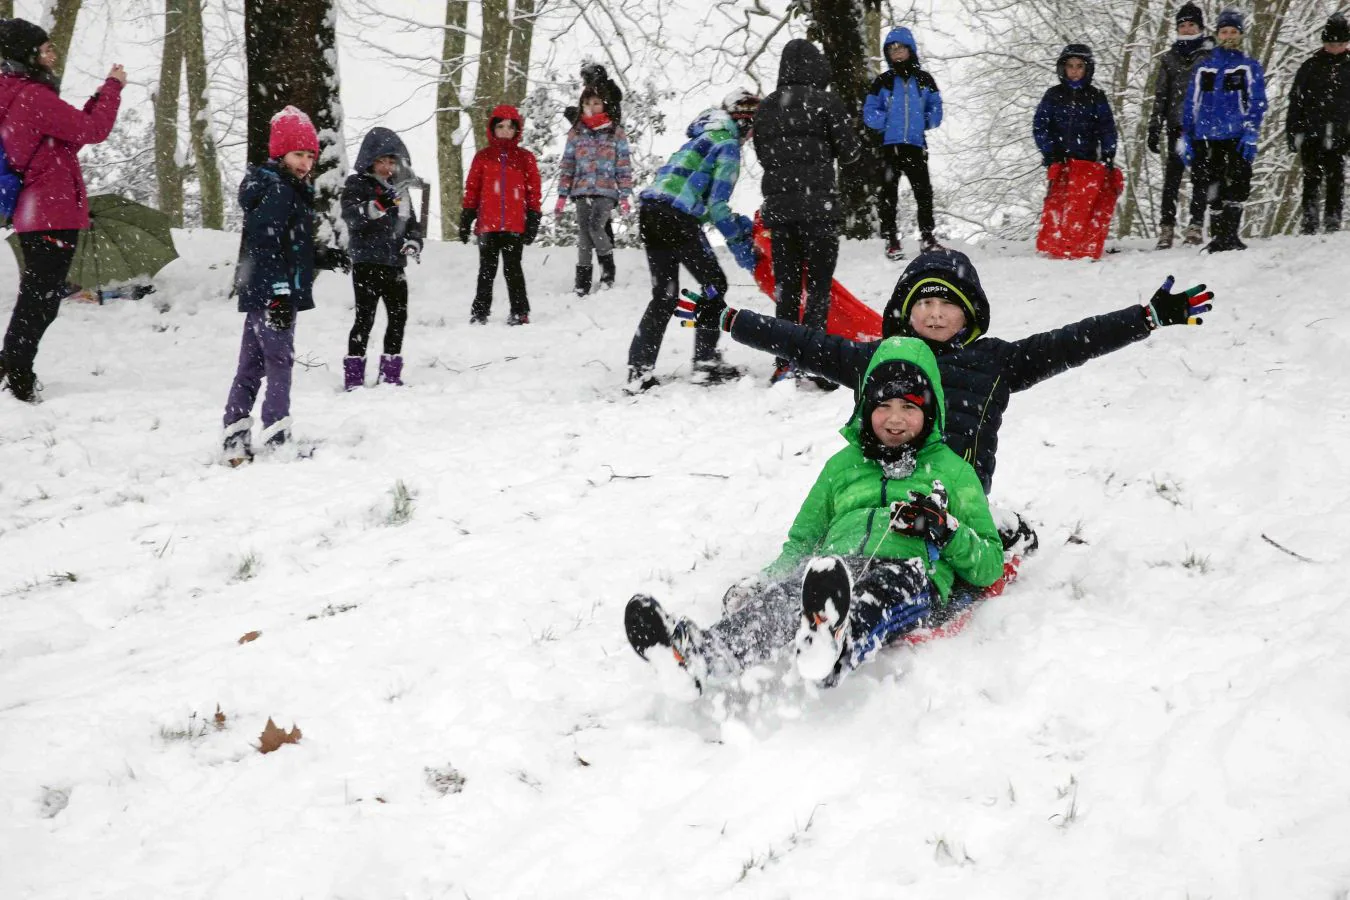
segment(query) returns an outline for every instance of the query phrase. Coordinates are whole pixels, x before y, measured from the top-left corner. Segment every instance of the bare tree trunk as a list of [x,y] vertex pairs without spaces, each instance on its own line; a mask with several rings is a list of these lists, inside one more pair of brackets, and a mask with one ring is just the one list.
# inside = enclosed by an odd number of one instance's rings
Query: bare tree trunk
[[177,156],[179,98],[183,63],[183,8],[185,0],[166,0],[164,19],[164,36],[159,83],[153,96],[154,118],[154,150],[159,209],[169,217],[174,227],[183,227],[183,168]]
[[[1133,232],[1135,216],[1140,213],[1140,194],[1147,189],[1143,178],[1148,157],[1147,133],[1157,75],[1158,66],[1154,65],[1145,82],[1144,95],[1138,115],[1134,117],[1132,133],[1128,142],[1120,142],[1124,158],[1122,169],[1126,175],[1124,196],[1117,231],[1118,236],[1127,236]],[[1153,62],[1166,50],[1173,25],[1172,17],[1164,16],[1159,20],[1147,58]],[[1117,83],[1121,85],[1121,101],[1123,106],[1124,91],[1128,81],[1122,77]],[[1159,157],[1161,167],[1166,165],[1168,152],[1165,147]],[[1130,120],[1122,112],[1117,114],[1118,125]],[[1146,5],[1146,0],[1138,0],[1137,13],[1141,7]],[[1167,126],[1164,122],[1162,140],[1166,139]]]
[[447,0],[442,59],[438,84],[436,121],[440,198],[441,240],[452,240],[462,203],[463,185],[463,147],[457,140],[461,124],[461,89],[463,77],[467,0]]
[[55,74],[58,79],[62,77],[82,0],[48,0],[40,25],[48,32],[57,53],[57,59],[54,69]]
[[528,77],[536,4],[536,0],[515,0],[515,7],[511,20],[509,50],[505,72],[504,102],[519,108],[525,99],[528,84]]
[[224,228],[224,210],[221,177],[215,140],[212,130],[209,99],[209,86],[202,20],[202,0],[181,0],[184,7],[184,37],[187,87],[191,137],[201,200],[201,227],[218,230]]
[[862,108],[872,76],[868,63],[868,48],[873,41],[864,38],[865,9],[877,9],[880,0],[800,0],[802,9],[809,20],[807,37],[821,44],[832,71],[832,85],[847,111],[863,145],[863,157],[859,164],[841,172],[841,198],[845,217],[841,233],[849,238],[866,238],[875,235],[878,219],[876,206],[881,186],[880,135],[862,125]]
[[335,44],[336,18],[334,0],[291,0],[283,4],[270,0],[244,0],[244,14],[248,79],[248,163],[253,166],[267,161],[271,117],[288,105],[294,105],[309,115],[319,134],[320,152],[312,177],[316,185],[316,206],[321,218],[319,241],[324,245],[338,244],[342,230],[336,202],[346,173]]
[[478,69],[473,102],[469,112],[475,142],[484,142],[488,114],[492,108],[503,100],[510,33],[509,0],[482,0],[481,6],[482,14],[481,42],[477,59]]
[[14,9],[13,0],[0,0],[0,18],[14,18]]

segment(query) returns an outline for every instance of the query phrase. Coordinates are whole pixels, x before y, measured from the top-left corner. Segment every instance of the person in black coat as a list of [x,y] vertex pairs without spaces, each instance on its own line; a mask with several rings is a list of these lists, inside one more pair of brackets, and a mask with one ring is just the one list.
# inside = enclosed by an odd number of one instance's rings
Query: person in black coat
[[366,136],[358,153],[354,173],[348,177],[341,195],[341,212],[349,231],[349,245],[355,301],[355,320],[348,339],[348,353],[344,361],[344,389],[350,391],[364,384],[366,349],[379,304],[384,303],[387,318],[378,381],[401,386],[402,345],[408,310],[408,293],[405,272],[408,256],[419,256],[423,245],[422,228],[412,210],[409,185],[414,177],[405,143],[390,129],[376,126]]
[[[835,162],[850,166],[860,158],[860,146],[839,96],[826,91],[830,80],[830,67],[821,52],[811,42],[796,38],[786,45],[780,63],[777,89],[760,103],[753,119],[752,139],[762,168],[763,224],[770,229],[777,317],[796,323],[801,317],[802,285],[806,293],[805,324],[810,327],[824,329],[828,318],[832,279],[838,256],[838,229],[843,213],[836,186]],[[797,375],[788,360],[780,358],[772,382]]]
[[[986,336],[990,319],[989,305],[972,262],[960,251],[941,249],[920,254],[901,275],[883,314],[883,337],[915,336],[924,340],[936,354],[947,403],[946,443],[973,466],[987,493],[991,488],[1002,416],[1012,395],[1088,361],[1144,339],[1160,325],[1201,324],[1197,316],[1209,309],[1203,285],[1172,295],[1170,277],[1145,306],[1135,305],[1012,342]],[[741,343],[791,360],[806,371],[859,391],[871,357],[880,341],[860,342],[705,299],[696,312],[704,327],[720,327]]]
[[[1161,56],[1155,80],[1155,93],[1148,130],[1147,143],[1149,151],[1164,156],[1165,168],[1158,242],[1155,249],[1170,249],[1175,241],[1176,213],[1185,164],[1176,151],[1182,132],[1182,118],[1186,90],[1190,83],[1192,67],[1213,49],[1214,41],[1204,33],[1203,13],[1194,3],[1186,2],[1176,13],[1176,39],[1169,50]],[[1206,185],[1200,180],[1199,171],[1193,168],[1189,225],[1183,243],[1190,245],[1202,244],[1203,226],[1207,197]]]
[[1343,207],[1344,157],[1350,150],[1350,52],[1350,24],[1342,14],[1330,16],[1321,35],[1324,47],[1301,65],[1295,76],[1287,117],[1286,134],[1290,151],[1300,156],[1303,163],[1302,234],[1314,234],[1318,230],[1319,194],[1325,180],[1325,231],[1334,232],[1340,229]]

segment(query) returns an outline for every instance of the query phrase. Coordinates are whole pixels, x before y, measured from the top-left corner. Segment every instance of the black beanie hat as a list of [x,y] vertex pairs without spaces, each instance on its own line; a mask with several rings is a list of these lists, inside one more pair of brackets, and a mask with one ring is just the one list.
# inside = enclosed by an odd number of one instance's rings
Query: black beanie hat
[[865,456],[887,462],[899,448],[885,448],[875,436],[871,426],[871,416],[879,405],[892,398],[903,398],[921,409],[924,416],[924,425],[918,436],[908,446],[921,447],[935,426],[937,417],[937,403],[930,379],[920,366],[905,360],[893,360],[879,364],[870,374],[864,387],[861,406],[860,441]]
[[1342,13],[1336,13],[1329,18],[1321,34],[1321,40],[1326,43],[1333,43],[1350,42],[1350,24]]
[[1179,26],[1185,22],[1193,22],[1202,29],[1204,28],[1204,20],[1202,10],[1195,3],[1189,2],[1185,2],[1178,10],[1176,14],[1176,25]]
[[0,58],[30,65],[35,62],[38,49],[50,40],[48,33],[37,25],[22,19],[15,18],[0,20]]

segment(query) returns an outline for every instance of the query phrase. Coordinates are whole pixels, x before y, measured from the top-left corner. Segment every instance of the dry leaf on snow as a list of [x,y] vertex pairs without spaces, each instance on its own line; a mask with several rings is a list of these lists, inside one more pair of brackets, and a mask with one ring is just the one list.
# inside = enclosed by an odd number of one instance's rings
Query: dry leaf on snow
[[242,645],[253,641],[260,637],[262,633],[261,631],[250,631],[239,638],[238,643]]
[[302,736],[301,730],[293,723],[292,729],[288,732],[277,727],[270,716],[260,736],[259,752],[266,754],[279,749],[282,745],[299,743]]

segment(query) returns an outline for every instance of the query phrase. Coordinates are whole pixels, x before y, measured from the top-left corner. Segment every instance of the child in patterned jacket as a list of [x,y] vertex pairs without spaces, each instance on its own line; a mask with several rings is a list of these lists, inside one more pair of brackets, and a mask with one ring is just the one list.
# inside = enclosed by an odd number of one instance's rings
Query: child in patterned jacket
[[610,118],[600,93],[594,87],[587,87],[580,97],[580,116],[568,134],[560,169],[559,194],[554,215],[562,216],[568,196],[572,198],[576,206],[578,229],[578,261],[576,269],[575,292],[579,297],[590,293],[593,272],[592,250],[601,268],[600,289],[613,287],[616,273],[613,241],[605,226],[617,204],[623,215],[629,215],[632,184],[629,144],[623,128]]

